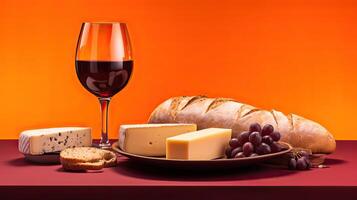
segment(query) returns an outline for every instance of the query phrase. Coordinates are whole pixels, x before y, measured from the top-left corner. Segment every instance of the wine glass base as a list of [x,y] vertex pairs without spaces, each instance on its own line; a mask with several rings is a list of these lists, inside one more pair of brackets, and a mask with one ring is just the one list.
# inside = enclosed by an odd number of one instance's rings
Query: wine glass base
[[105,143],[93,144],[94,147],[102,149],[110,149],[111,148],[111,144],[108,142],[109,143]]

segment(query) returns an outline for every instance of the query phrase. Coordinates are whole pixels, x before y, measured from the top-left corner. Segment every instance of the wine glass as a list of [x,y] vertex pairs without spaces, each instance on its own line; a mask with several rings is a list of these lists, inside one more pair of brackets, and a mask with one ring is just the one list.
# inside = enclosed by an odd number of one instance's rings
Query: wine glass
[[101,148],[107,148],[111,146],[108,138],[108,109],[109,103],[112,97],[126,86],[131,76],[133,68],[132,51],[127,27],[125,23],[115,22],[86,22],[82,24],[77,46],[75,64],[78,78],[83,87],[93,94],[98,97],[101,108],[101,122],[102,126],[100,142],[98,146]]

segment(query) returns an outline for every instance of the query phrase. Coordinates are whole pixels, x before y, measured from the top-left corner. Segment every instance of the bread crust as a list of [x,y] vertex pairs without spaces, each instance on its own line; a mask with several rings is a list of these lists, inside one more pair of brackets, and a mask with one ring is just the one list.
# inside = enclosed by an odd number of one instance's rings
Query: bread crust
[[334,152],[336,147],[336,143],[332,134],[321,125],[317,123],[294,114],[290,114],[286,115],[281,112],[274,110],[263,110],[250,105],[237,102],[233,99],[219,98],[210,98],[202,96],[183,96],[179,97],[174,97],[167,100],[160,104],[151,114],[148,123],[196,123],[198,129],[211,128],[209,127],[232,128],[233,137],[239,134],[244,130],[248,130],[250,124],[257,122],[263,126],[267,124],[273,125],[275,130],[278,130],[282,136],[281,141],[289,143],[294,147],[306,148],[310,149],[314,153],[319,153],[328,154]]
[[103,150],[104,152],[103,158],[104,160],[104,167],[113,167],[117,165],[117,157],[115,153],[111,151],[107,150]]
[[78,171],[95,170],[100,170],[104,168],[105,166],[105,164],[103,160],[98,160],[100,161],[92,162],[74,163],[67,162],[63,162],[61,161],[63,169],[70,171]]

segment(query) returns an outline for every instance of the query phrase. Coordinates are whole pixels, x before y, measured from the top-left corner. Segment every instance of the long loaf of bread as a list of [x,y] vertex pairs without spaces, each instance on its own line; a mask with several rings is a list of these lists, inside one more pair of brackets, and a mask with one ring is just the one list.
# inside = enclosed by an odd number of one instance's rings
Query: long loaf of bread
[[160,104],[152,113],[149,119],[149,123],[196,123],[198,129],[202,129],[212,127],[227,128],[231,128],[234,136],[244,131],[249,129],[250,124],[257,123],[261,125],[270,124],[274,126],[274,129],[281,133],[281,141],[289,143],[294,147],[310,149],[314,153],[322,153],[326,154],[334,152],[336,145],[333,135],[321,125],[317,123],[294,114],[290,114],[286,115],[281,112],[274,110],[264,110],[245,104],[240,103],[232,99],[222,98],[209,98],[202,96],[181,96],[171,98]]

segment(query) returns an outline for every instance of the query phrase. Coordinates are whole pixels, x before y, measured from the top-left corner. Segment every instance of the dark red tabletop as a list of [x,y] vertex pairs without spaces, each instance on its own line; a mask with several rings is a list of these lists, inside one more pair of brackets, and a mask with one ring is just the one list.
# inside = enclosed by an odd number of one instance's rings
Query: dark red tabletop
[[1,140],[0,145],[0,196],[31,195],[27,197],[35,197],[41,194],[48,194],[52,192],[60,191],[54,198],[74,193],[73,195],[94,195],[99,193],[104,197],[121,195],[127,197],[166,197],[173,199],[186,196],[211,198],[218,197],[248,196],[252,197],[262,195],[264,196],[278,194],[290,195],[292,200],[300,195],[310,197],[322,197],[319,195],[334,196],[346,196],[357,199],[357,141],[337,141],[337,151],[333,154],[328,156],[325,163],[330,167],[321,169],[313,169],[306,171],[295,171],[259,166],[255,166],[226,170],[221,170],[206,172],[172,170],[139,165],[130,161],[124,157],[119,157],[118,167],[108,168],[98,172],[76,173],[63,171],[60,165],[37,165],[25,161],[23,155],[17,151],[17,140]]

